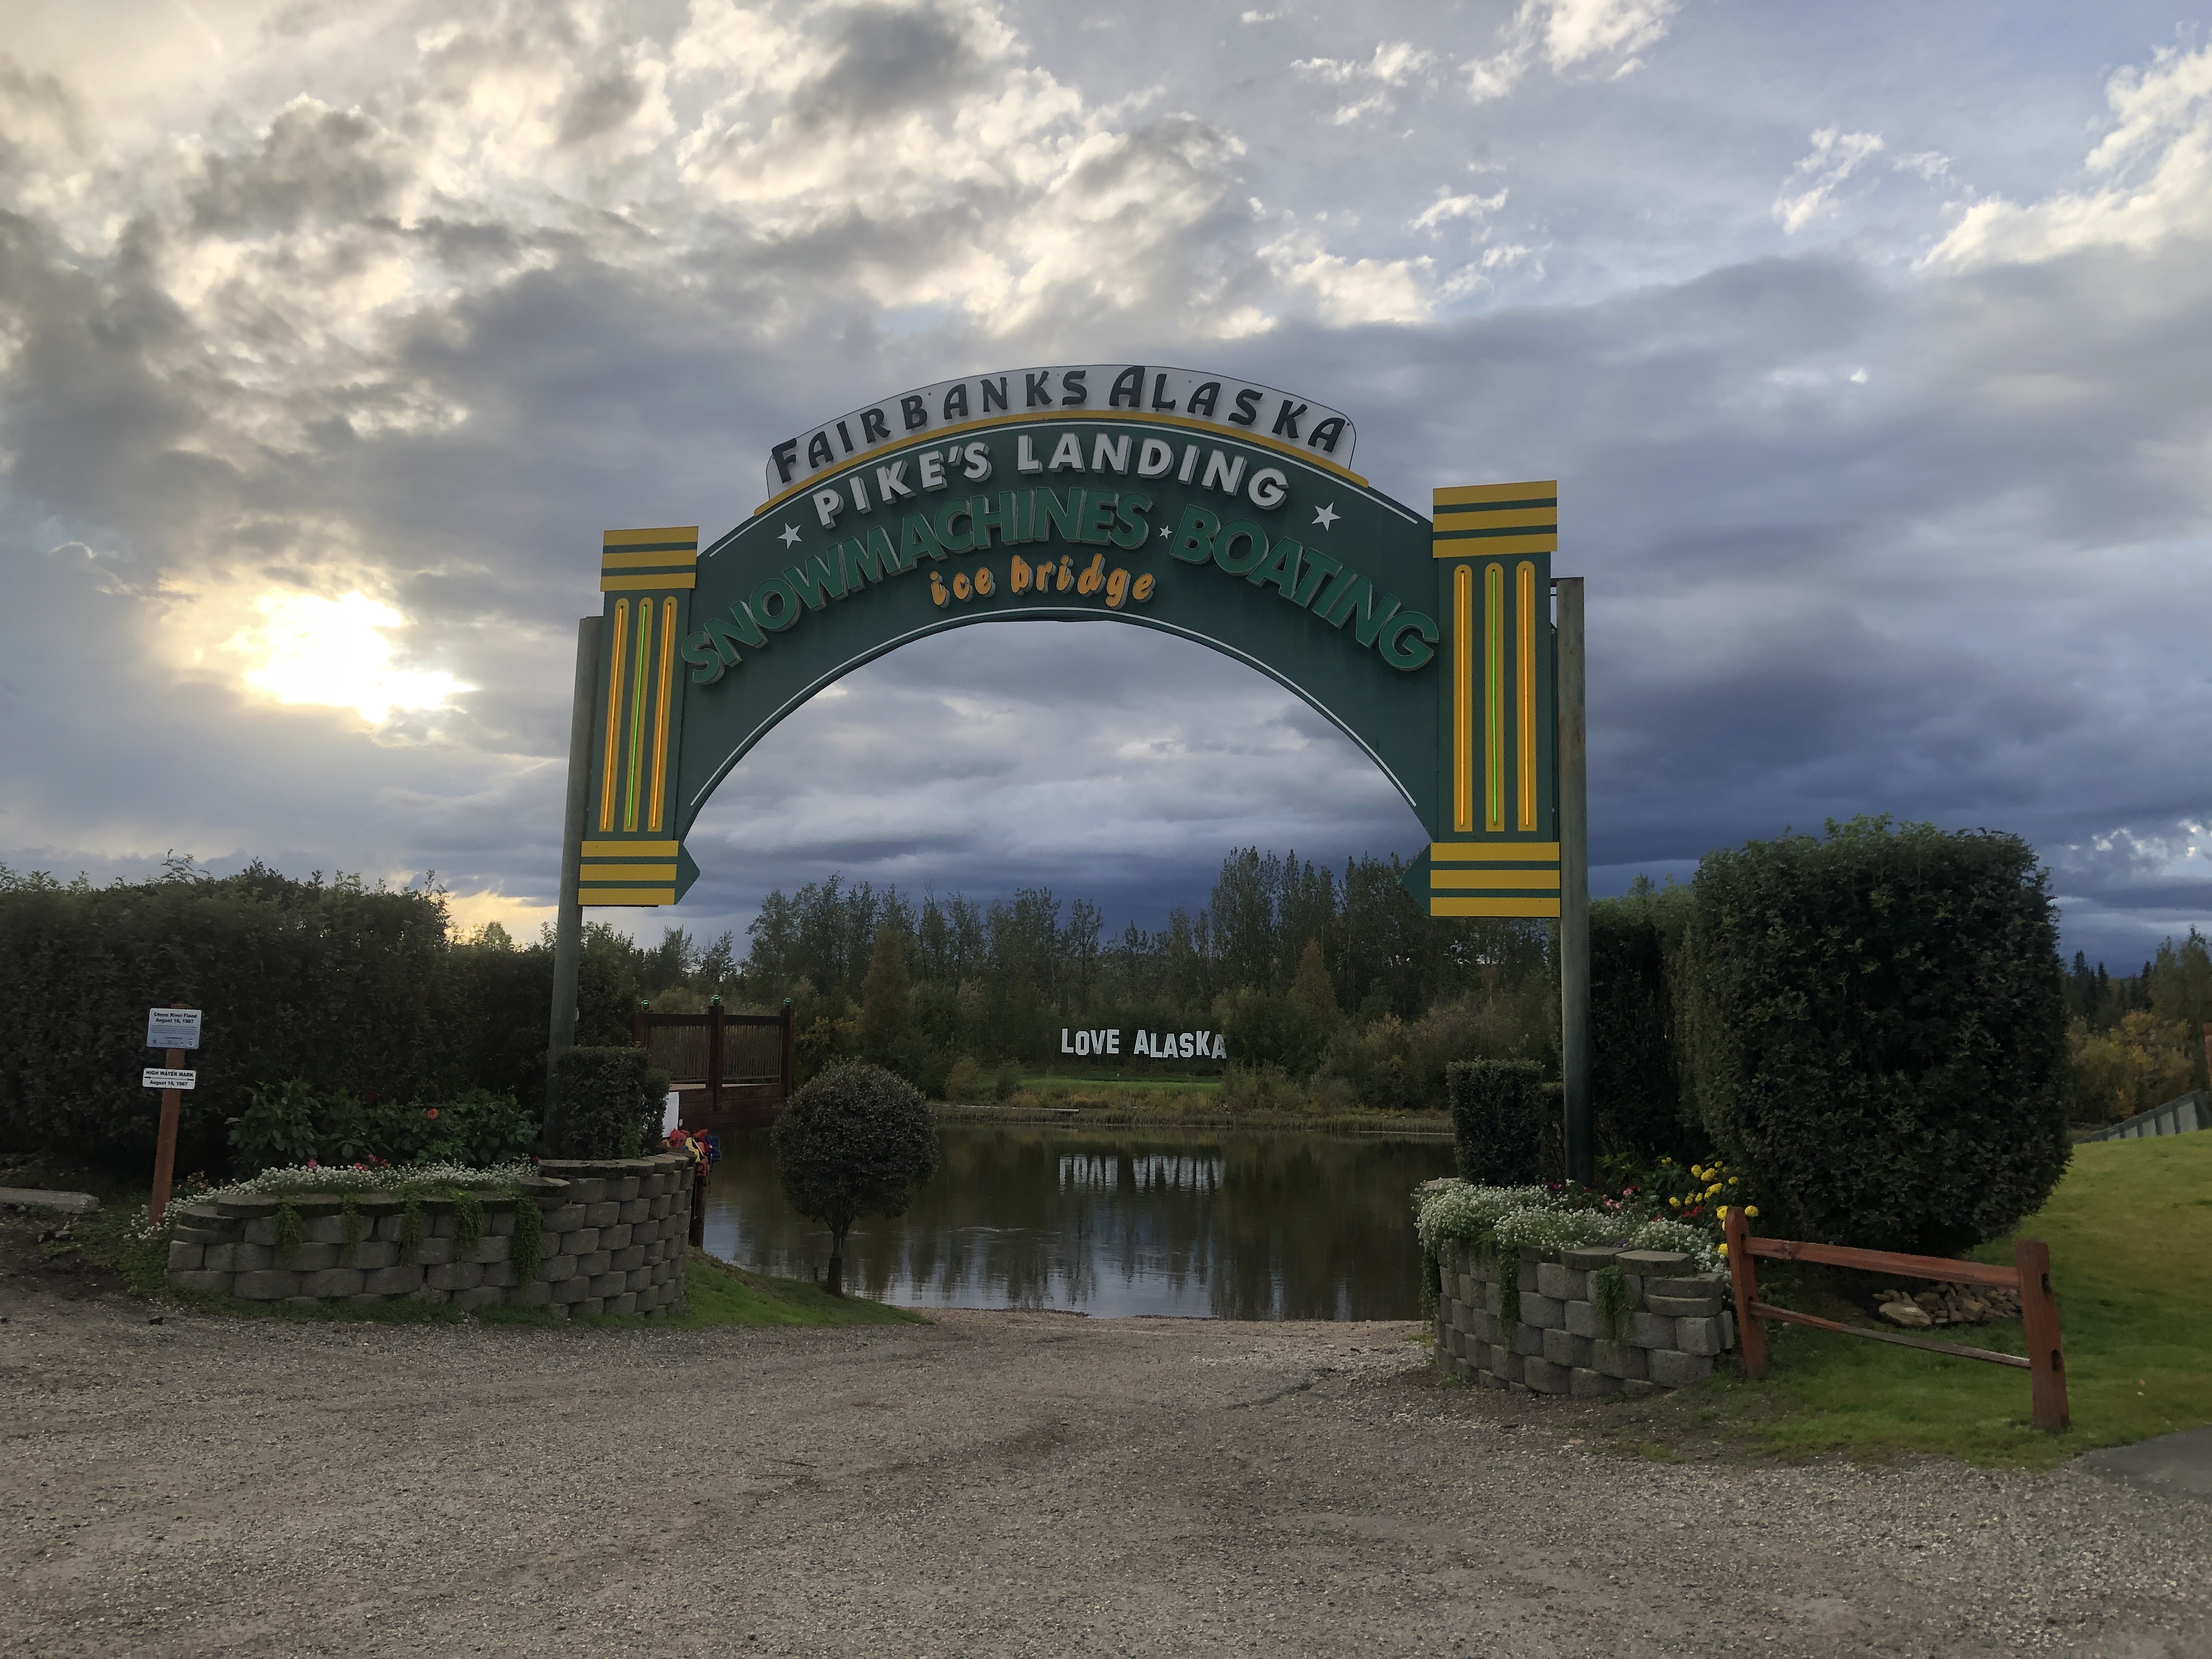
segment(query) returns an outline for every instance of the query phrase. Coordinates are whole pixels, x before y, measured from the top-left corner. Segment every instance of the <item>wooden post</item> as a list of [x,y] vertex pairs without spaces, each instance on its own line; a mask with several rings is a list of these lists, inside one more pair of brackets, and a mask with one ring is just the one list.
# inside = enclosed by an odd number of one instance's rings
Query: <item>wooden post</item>
[[689,1221],[688,1236],[690,1245],[703,1249],[705,1229],[704,1210],[708,1177],[707,1167],[695,1161],[692,1200]]
[[2208,1091],[2205,1103],[2208,1107],[2212,1107],[2212,1023],[2205,1023],[2202,1028],[2202,1038],[2207,1061]]
[[1754,1260],[1750,1248],[1747,1221],[1741,1205],[1731,1205],[1724,1219],[1724,1233],[1737,1322],[1739,1350],[1746,1376],[1755,1380],[1763,1377],[1768,1370],[1768,1358],[1762,1324],[1751,1310],[1758,1295]]
[[1560,888],[1559,962],[1563,1145],[1565,1178],[1570,1182],[1594,1187],[1596,1179],[1591,1075],[1587,769],[1583,579],[1561,577],[1553,582],[1557,599],[1558,770]]
[[[161,1115],[149,1208],[149,1222],[158,1224],[164,1216],[173,1185],[175,1151],[180,1117],[181,1091],[173,1088],[162,1091]],[[175,1048],[166,1049],[165,1068],[174,1070],[182,1068],[186,1051]]]
[[632,1033],[633,1045],[641,1048],[648,1047],[647,1015],[647,1003],[641,999],[633,1012]]
[[2016,1241],[2015,1260],[2032,1386],[2033,1420],[2036,1429],[2056,1432],[2069,1427],[2069,1413],[2056,1299],[2051,1283],[2048,1244],[2038,1240]]
[[792,1000],[786,998],[781,1016],[781,1100],[787,1103],[793,1092],[795,1071],[795,1014]]
[[707,1069],[707,1122],[712,1122],[721,1111],[723,1104],[722,1094],[725,1073],[724,1048],[726,1028],[726,1012],[720,996],[716,995],[710,1002]]

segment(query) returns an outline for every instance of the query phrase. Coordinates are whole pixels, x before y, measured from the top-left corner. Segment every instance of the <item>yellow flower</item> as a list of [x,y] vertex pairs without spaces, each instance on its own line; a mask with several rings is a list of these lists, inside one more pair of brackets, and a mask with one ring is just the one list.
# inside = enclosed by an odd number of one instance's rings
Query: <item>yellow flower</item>
[[1724,1205],[1718,1206],[1717,1212],[1719,1218],[1724,1221],[1729,1214],[1729,1206]]
[[1682,1200],[1678,1197],[1670,1197],[1668,1200],[1670,1207],[1680,1209]]
[[1744,1212],[1747,1218],[1756,1218],[1760,1212],[1756,1206],[1747,1206]]
[[1727,1243],[1723,1241],[1719,1244],[1718,1249],[1720,1254],[1724,1256],[1728,1254],[1729,1247]]
[[1729,1176],[1727,1184],[1732,1187],[1739,1183],[1737,1177]]

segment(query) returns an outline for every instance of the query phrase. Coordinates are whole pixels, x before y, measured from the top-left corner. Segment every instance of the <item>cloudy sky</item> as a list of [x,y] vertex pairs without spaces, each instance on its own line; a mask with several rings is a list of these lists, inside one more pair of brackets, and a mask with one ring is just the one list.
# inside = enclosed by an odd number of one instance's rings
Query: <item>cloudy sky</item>
[[[103,879],[149,870],[166,852],[446,883],[463,921],[535,928],[555,887],[574,618],[592,611],[603,528],[696,522],[714,536],[755,507],[768,445],[861,402],[948,376],[1057,362],[1177,362],[1285,387],[1352,413],[1364,473],[1415,504],[1435,483],[1560,477],[1563,572],[1589,579],[1594,883],[1691,869],[1705,849],[1863,811],[2020,831],[2042,851],[2064,902],[2067,943],[2121,964],[2211,912],[2212,51],[2200,5],[1773,6],[1738,0],[1473,0],[1462,4],[867,3],[26,0],[0,48],[0,863]],[[1327,857],[1415,849],[1422,832],[1384,781],[1324,720],[1249,670],[1144,629],[1041,623],[941,635],[864,669],[787,720],[726,784],[690,843],[706,874],[683,908],[624,921],[740,928],[763,891],[830,872],[981,894],[1038,881],[1151,922],[1245,842]]]

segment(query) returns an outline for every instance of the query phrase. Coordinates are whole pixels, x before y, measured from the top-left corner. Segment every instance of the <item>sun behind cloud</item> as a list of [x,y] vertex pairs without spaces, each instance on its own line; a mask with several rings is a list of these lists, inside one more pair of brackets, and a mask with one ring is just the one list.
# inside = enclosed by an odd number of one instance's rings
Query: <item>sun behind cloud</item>
[[477,689],[443,672],[403,669],[394,665],[395,647],[386,631],[404,626],[404,619],[394,608],[357,590],[334,599],[285,591],[264,593],[252,603],[260,621],[239,630],[223,647],[241,653],[257,665],[244,671],[244,683],[283,704],[350,708],[372,724],[383,724],[396,711],[432,711],[447,708],[449,697]]

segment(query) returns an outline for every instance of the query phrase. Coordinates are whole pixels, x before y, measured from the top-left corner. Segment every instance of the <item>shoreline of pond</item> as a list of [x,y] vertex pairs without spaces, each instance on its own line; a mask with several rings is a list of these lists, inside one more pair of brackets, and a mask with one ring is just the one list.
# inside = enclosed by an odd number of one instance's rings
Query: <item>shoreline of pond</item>
[[1228,1131],[1307,1133],[1450,1139],[1452,1132],[1448,1114],[1340,1114],[1323,1116],[1282,1113],[1189,1115],[1158,1114],[1107,1107],[1011,1107],[934,1103],[931,1111],[939,1125],[992,1125],[1150,1130]]

